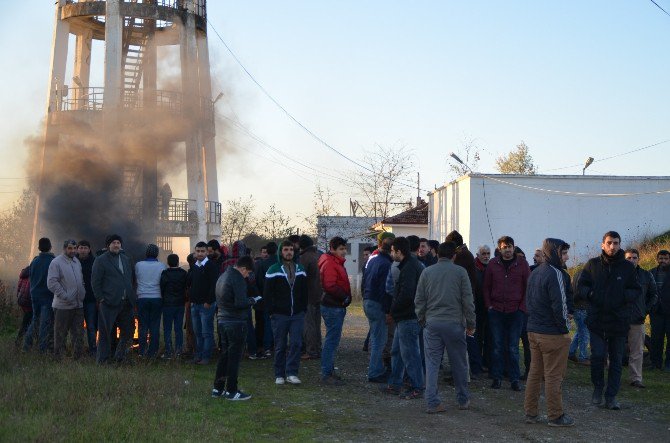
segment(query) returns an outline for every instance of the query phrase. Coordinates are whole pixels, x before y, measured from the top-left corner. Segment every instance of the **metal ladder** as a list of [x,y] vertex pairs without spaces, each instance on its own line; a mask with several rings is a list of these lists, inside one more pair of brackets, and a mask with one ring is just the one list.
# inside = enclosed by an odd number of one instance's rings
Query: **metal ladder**
[[[142,78],[144,55],[149,36],[149,32],[142,19],[131,17],[127,17],[124,21],[123,52],[123,85],[125,106],[132,107],[137,106],[138,94],[140,87]],[[132,1],[137,3],[137,0]]]

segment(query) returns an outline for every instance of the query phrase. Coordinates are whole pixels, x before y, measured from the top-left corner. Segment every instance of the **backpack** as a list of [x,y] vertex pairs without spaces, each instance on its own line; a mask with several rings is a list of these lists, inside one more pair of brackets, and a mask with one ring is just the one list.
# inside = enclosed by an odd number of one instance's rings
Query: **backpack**
[[30,292],[29,266],[21,270],[17,287],[17,302],[20,307],[28,308],[32,308],[32,302]]

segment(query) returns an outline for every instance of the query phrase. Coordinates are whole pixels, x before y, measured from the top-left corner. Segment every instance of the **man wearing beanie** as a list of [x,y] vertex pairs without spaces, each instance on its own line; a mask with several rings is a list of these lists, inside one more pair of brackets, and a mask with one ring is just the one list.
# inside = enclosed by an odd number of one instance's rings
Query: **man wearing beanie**
[[[158,260],[159,249],[157,245],[153,244],[149,244],[146,249],[145,256],[145,260],[136,263],[135,270],[137,286],[139,328],[139,352],[141,356],[145,356],[151,358],[156,357],[159,348],[160,336],[160,325],[162,309],[162,303],[160,285],[160,280],[162,272],[166,269],[166,265]],[[151,338],[146,337],[148,332]]]
[[60,357],[65,349],[67,335],[70,334],[72,342],[74,358],[79,358],[83,352],[83,331],[82,326],[84,321],[83,304],[85,293],[81,264],[75,255],[77,248],[77,243],[73,240],[65,240],[63,248],[63,253],[50,262],[48,273],[47,286],[54,295],[52,306],[54,313],[54,357]]
[[137,302],[132,283],[133,279],[133,269],[127,256],[121,253],[122,240],[119,235],[114,234],[107,237],[106,242],[107,251],[101,254],[95,261],[93,265],[91,281],[94,294],[99,303],[99,339],[96,359],[98,364],[102,364],[108,361],[111,351],[111,335],[114,331],[114,324],[117,323],[120,330],[120,338],[116,348],[114,358],[118,363],[124,360],[134,331],[133,310]]

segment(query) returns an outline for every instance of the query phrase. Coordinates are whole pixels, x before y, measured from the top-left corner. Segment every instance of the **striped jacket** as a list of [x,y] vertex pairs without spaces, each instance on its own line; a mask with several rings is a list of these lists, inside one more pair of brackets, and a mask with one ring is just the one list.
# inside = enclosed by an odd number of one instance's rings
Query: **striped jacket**
[[284,263],[280,260],[279,262],[272,265],[265,274],[264,291],[263,295],[266,303],[266,307],[270,315],[277,314],[290,316],[305,312],[307,304],[307,277],[303,267],[297,263],[292,263],[295,268],[295,277],[292,285],[289,280]]

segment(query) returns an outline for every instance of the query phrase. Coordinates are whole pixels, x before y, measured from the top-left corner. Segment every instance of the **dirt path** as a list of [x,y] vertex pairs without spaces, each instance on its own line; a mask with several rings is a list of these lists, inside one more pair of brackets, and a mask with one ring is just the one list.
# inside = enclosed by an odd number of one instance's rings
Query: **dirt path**
[[[544,424],[526,425],[523,420],[523,392],[514,392],[506,388],[496,391],[489,388],[490,380],[486,378],[471,382],[471,410],[458,411],[453,387],[441,381],[439,387],[442,400],[446,402],[448,409],[446,413],[433,416],[424,413],[425,400],[408,401],[380,394],[378,385],[366,382],[367,356],[361,349],[367,330],[367,322],[360,309],[353,308],[346,317],[343,337],[336,365],[348,384],[342,388],[318,387],[322,395],[320,405],[336,415],[345,414],[351,424],[344,429],[340,425],[324,438],[337,441],[394,439],[421,441],[600,441],[668,441],[670,437],[670,426],[659,412],[659,407],[645,406],[627,401],[623,395],[621,399],[624,409],[617,411],[604,410],[590,405],[591,387],[585,383],[583,375],[572,376],[572,369],[564,385],[564,404],[566,411],[578,421],[574,428],[551,428]],[[315,378],[318,371],[318,362],[309,362],[302,367]],[[581,367],[573,370],[589,371]],[[668,408],[670,398],[664,402]],[[541,399],[541,409],[545,405]]]

